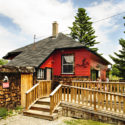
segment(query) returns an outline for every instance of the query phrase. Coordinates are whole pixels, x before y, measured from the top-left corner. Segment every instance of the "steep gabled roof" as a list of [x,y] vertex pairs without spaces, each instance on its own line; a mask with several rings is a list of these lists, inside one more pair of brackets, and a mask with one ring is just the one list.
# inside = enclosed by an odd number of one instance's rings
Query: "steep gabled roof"
[[45,39],[41,40],[37,42],[36,41],[35,48],[34,50],[33,48],[33,44],[31,44],[27,46],[20,48],[10,52],[5,56],[2,58],[7,59],[8,59],[10,55],[16,54],[18,55],[7,64],[7,65],[12,66],[22,66],[26,67],[29,66],[34,67],[38,67],[41,63],[45,61],[50,54],[56,49],[67,48],[77,48],[82,47],[87,49],[101,58],[108,64],[109,64],[109,62],[101,56],[98,54],[85,47],[83,47],[81,43],[75,41],[71,38],[61,33],[59,33],[57,37],[58,38],[49,37]]

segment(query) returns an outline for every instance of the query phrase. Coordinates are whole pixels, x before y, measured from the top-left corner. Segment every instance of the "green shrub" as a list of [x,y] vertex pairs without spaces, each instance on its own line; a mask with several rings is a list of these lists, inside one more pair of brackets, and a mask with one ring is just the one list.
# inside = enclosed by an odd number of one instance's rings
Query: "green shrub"
[[8,112],[8,115],[11,116],[13,115],[13,110],[11,108]]
[[22,106],[19,106],[15,107],[15,110],[22,110],[24,108]]
[[8,110],[5,108],[0,108],[0,117],[5,118],[8,114]]

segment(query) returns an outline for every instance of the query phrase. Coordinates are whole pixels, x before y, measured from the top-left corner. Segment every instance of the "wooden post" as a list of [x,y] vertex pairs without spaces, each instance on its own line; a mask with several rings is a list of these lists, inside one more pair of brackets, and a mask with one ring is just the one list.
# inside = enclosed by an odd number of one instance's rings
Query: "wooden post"
[[118,107],[120,113],[121,111],[121,98],[122,97],[118,96],[118,100],[119,104],[118,106],[119,108]]
[[67,102],[69,102],[69,87],[67,87]]
[[116,104],[117,106],[116,101],[116,95],[114,95],[114,110],[116,113],[117,108],[116,110]]
[[125,95],[123,98],[123,112],[125,115]]
[[98,91],[98,109],[100,109],[100,93]]
[[106,110],[108,110],[108,94],[106,92]]
[[97,110],[96,107],[96,91],[94,91],[94,110],[96,111]]
[[28,94],[26,94],[26,107],[25,105],[27,111],[28,109]]
[[110,94],[110,111],[112,111],[112,94]]
[[119,83],[117,83],[117,93],[119,93]]
[[52,115],[53,105],[53,96],[51,96],[50,99],[50,115]]

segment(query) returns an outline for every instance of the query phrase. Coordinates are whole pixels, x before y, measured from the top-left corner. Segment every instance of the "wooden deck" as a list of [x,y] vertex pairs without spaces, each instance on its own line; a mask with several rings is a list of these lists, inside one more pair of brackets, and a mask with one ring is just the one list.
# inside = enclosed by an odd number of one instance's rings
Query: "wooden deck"
[[[33,116],[39,116],[44,118],[44,120],[47,116],[43,117],[44,112],[46,112],[45,115],[48,114],[48,118],[54,120],[55,118],[53,115],[57,112],[58,107],[61,105],[66,107],[75,108],[78,110],[81,110],[95,114],[103,115],[107,116],[112,117],[115,119],[119,119],[120,120],[125,121],[125,83],[110,83],[100,82],[102,83],[96,82],[76,81],[75,83],[73,80],[72,86],[60,84],[50,95],[50,81],[41,81],[41,82],[37,84],[31,89],[25,94],[27,94],[26,107],[27,111],[24,113]],[[44,98],[44,97],[49,95],[49,98]],[[37,110],[36,112],[33,110]]]

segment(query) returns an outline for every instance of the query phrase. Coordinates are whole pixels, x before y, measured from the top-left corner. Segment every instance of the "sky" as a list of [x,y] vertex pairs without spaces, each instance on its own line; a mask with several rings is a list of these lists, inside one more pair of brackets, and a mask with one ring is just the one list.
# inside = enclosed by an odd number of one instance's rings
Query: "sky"
[[[91,21],[95,23],[93,23],[93,27],[95,30],[95,35],[97,36],[96,41],[101,43],[95,46],[99,48],[99,53],[102,53],[105,58],[112,63],[113,63],[109,56],[109,54],[114,56],[114,52],[118,52],[121,48],[119,44],[119,39],[124,38],[125,40],[125,35],[124,33],[125,29],[124,25],[125,21],[123,18],[125,15],[125,0],[0,0],[0,58],[1,58],[8,53],[8,52],[18,48],[22,47],[31,43],[33,43],[33,37],[35,33],[37,40],[36,41],[52,35],[52,22],[57,21],[59,25],[59,32],[61,32],[65,34],[69,33],[71,31],[67,28],[71,26],[72,26],[72,22],[74,21],[74,16],[76,15],[78,8],[85,8],[89,17],[91,17]],[[112,17],[110,16],[117,15],[115,14],[119,14],[119,15]],[[104,18],[110,17],[112,18],[110,18],[106,19]]]

